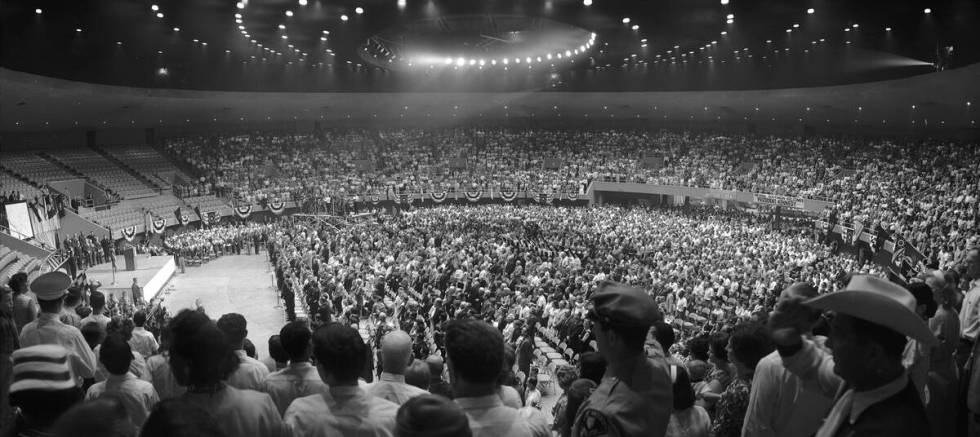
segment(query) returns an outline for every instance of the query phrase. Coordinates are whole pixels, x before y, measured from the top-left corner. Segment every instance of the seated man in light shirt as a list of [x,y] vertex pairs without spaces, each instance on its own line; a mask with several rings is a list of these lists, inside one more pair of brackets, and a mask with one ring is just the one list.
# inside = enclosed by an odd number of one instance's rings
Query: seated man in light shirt
[[404,374],[407,367],[412,362],[412,339],[405,331],[398,330],[387,333],[381,340],[381,362],[382,372],[378,381],[371,384],[366,391],[370,394],[393,402],[399,405],[403,404],[412,397],[428,393],[427,391],[406,383]]
[[326,388],[315,368],[309,361],[312,354],[312,332],[306,321],[295,321],[287,324],[281,329],[279,337],[283,348],[289,357],[289,365],[285,368],[270,374],[264,381],[264,391],[271,396],[282,415],[294,399],[323,392]]
[[295,437],[308,436],[345,435],[388,437],[393,436],[398,405],[390,401],[370,395],[358,385],[358,378],[367,365],[368,349],[359,333],[352,328],[338,323],[331,323],[317,329],[313,336],[313,354],[317,362],[317,369],[323,381],[330,388],[325,392],[295,399],[286,410],[283,421]]
[[455,401],[468,416],[471,429],[474,437],[508,436],[513,437],[550,437],[551,432],[543,413],[535,409],[527,408],[517,409],[506,406],[496,392],[497,380],[504,365],[504,343],[500,332],[493,327],[483,322],[475,320],[456,320],[449,323],[446,329],[445,340],[447,355],[447,361],[450,373]]

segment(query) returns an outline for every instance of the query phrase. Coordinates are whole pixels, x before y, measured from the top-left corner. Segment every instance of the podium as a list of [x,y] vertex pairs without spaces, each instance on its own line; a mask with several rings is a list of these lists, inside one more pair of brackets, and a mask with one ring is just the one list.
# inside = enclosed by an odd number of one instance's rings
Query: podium
[[123,252],[125,261],[125,271],[135,271],[137,267],[136,264],[136,251],[135,247],[130,246],[130,247],[125,248]]

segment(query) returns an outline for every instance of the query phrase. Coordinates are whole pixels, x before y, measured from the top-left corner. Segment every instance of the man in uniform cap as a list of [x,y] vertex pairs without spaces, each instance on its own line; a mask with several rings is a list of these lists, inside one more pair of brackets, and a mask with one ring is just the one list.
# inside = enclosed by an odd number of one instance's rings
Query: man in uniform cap
[[[94,352],[88,345],[79,329],[73,326],[63,323],[60,319],[63,307],[64,298],[71,283],[71,279],[63,272],[56,271],[43,274],[34,280],[30,286],[32,291],[36,294],[41,312],[38,319],[24,326],[21,331],[19,340],[22,347],[26,347],[44,344],[51,344],[63,346],[69,353],[72,369],[75,376],[82,379],[92,379],[97,366]],[[81,385],[82,380],[76,380],[77,385]]]
[[588,316],[594,323],[599,352],[608,363],[607,371],[600,384],[578,410],[572,430],[572,435],[578,437],[603,436],[665,436],[673,403],[673,392],[667,363],[663,357],[648,359],[643,348],[650,328],[662,316],[653,298],[640,289],[624,284],[613,282],[602,282],[592,297],[593,307]]

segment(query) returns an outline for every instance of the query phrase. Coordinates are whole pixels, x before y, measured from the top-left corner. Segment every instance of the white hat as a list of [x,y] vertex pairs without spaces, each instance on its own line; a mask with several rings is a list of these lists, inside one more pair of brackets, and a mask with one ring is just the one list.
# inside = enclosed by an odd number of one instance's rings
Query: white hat
[[915,310],[916,301],[912,293],[901,286],[880,278],[868,275],[854,275],[844,289],[812,298],[804,303],[810,307],[823,310],[830,310],[881,325],[919,341],[929,347],[939,342]]

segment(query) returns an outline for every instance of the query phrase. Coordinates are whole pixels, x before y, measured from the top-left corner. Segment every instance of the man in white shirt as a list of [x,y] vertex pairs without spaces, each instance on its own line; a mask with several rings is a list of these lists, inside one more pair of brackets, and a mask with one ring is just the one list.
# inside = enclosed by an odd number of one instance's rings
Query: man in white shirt
[[980,248],[971,248],[964,252],[964,257],[961,262],[964,272],[964,279],[972,281],[968,284],[969,288],[963,299],[960,315],[961,337],[961,343],[958,353],[959,365],[963,366],[969,356],[974,344],[980,336]]
[[497,379],[504,365],[504,343],[500,332],[493,327],[483,322],[475,320],[454,320],[447,325],[445,337],[448,364],[456,403],[462,408],[468,418],[473,437],[507,436],[512,437],[551,437],[551,430],[542,412],[531,408],[517,409],[505,406],[497,392]]
[[427,391],[406,383],[404,375],[406,369],[412,360],[412,339],[405,331],[398,330],[387,333],[381,340],[381,362],[382,372],[378,380],[370,385],[367,389],[367,393],[401,405],[413,397],[428,393]]
[[288,367],[269,374],[264,381],[264,391],[270,395],[278,408],[280,414],[284,413],[293,400],[302,397],[323,392],[326,388],[319,376],[315,367],[311,365],[310,360],[312,353],[312,333],[306,321],[293,321],[284,326],[281,330],[279,336],[281,344],[289,358],[289,363]]
[[92,307],[92,313],[80,321],[79,326],[84,326],[90,322],[96,322],[104,330],[111,319],[103,314],[105,309],[106,299],[105,294],[94,290],[89,298],[91,309]]
[[229,313],[222,316],[217,322],[217,326],[225,335],[227,340],[240,360],[240,364],[237,370],[227,379],[228,384],[236,388],[262,391],[265,379],[269,373],[268,367],[260,361],[247,356],[244,347],[244,341],[247,335],[247,322],[241,314],[235,313]]
[[65,324],[60,321],[64,297],[71,282],[70,278],[64,273],[55,271],[47,273],[40,276],[31,283],[30,287],[37,297],[38,304],[41,312],[37,319],[25,325],[20,332],[19,341],[22,348],[43,344],[53,344],[62,346],[68,351],[74,376],[78,378],[75,383],[81,387],[82,380],[93,378],[97,367],[95,355],[78,328]]
[[146,420],[159,398],[152,384],[144,380],[139,379],[128,370],[133,357],[133,352],[122,335],[115,333],[110,333],[102,343],[101,348],[100,360],[108,372],[107,380],[93,385],[89,388],[86,394],[86,400],[95,399],[105,396],[117,398],[124,407],[131,422],[137,432]]
[[[824,395],[818,390],[807,390],[800,378],[786,369],[778,351],[774,351],[758,362],[754,373],[747,410],[742,430],[742,437],[809,437],[816,433],[826,415],[833,405],[833,398]],[[777,304],[792,299],[808,299],[818,295],[817,290],[809,284],[797,283],[787,288],[780,294]],[[803,338],[810,340],[822,347],[823,337],[815,338],[810,331],[802,333]],[[820,319],[820,311],[810,310],[810,327]]]
[[145,358],[149,357],[155,353],[159,346],[152,332],[147,331],[143,328],[146,322],[146,313],[139,309],[133,316],[134,327],[129,343],[132,349],[137,352]]
[[313,336],[313,353],[317,360],[317,369],[323,381],[329,388],[327,392],[295,399],[286,411],[283,420],[294,437],[338,435],[355,435],[361,437],[391,437],[395,429],[395,419],[398,409],[398,404],[367,394],[358,384],[358,377],[367,365],[368,349],[358,332],[352,328],[336,323],[331,323],[317,329]]

